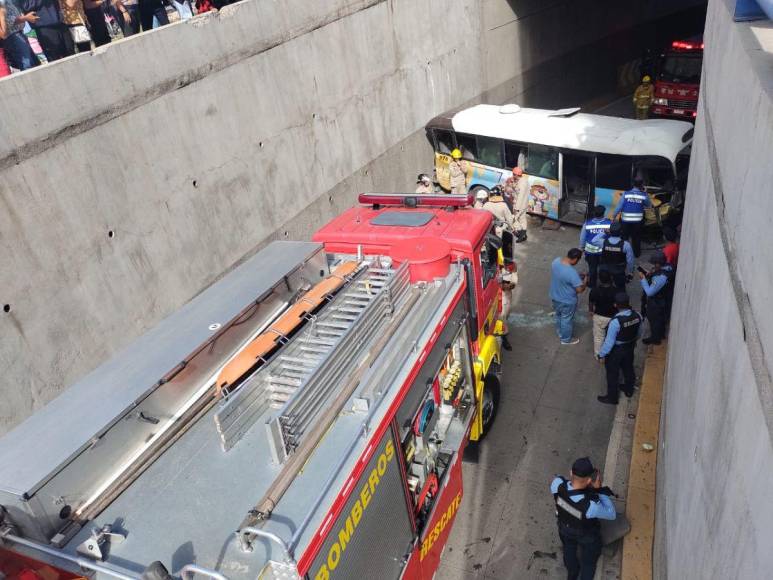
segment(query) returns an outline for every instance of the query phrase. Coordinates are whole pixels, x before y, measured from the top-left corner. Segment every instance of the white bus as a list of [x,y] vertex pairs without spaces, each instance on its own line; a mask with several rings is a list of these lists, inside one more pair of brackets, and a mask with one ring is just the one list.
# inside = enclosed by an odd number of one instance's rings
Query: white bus
[[644,121],[581,113],[578,108],[557,110],[529,109],[510,104],[501,106],[483,105],[448,112],[433,119],[426,125],[427,135],[435,150],[435,163],[438,182],[445,190],[450,187],[449,165],[451,151],[459,147],[468,163],[467,182],[469,191],[474,192],[481,188],[490,189],[510,177],[512,168],[519,165],[528,177],[530,188],[529,208],[532,213],[569,223],[582,224],[594,205],[604,205],[610,218],[622,192],[630,188],[634,175],[641,175],[651,196],[656,196],[655,205],[669,200],[672,193],[685,182],[694,127],[688,122],[661,119]]

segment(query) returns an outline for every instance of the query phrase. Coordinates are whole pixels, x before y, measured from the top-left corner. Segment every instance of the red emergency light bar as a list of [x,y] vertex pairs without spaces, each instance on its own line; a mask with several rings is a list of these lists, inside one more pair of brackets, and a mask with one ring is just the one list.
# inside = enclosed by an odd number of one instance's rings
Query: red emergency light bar
[[435,195],[425,194],[395,193],[360,193],[358,197],[359,203],[368,205],[381,206],[397,206],[413,208],[420,207],[446,207],[459,208],[473,205],[474,201],[472,194],[463,195],[459,194],[439,194]]
[[680,50],[704,50],[704,43],[695,43],[695,44],[687,42],[681,41],[673,41],[672,44],[672,48]]

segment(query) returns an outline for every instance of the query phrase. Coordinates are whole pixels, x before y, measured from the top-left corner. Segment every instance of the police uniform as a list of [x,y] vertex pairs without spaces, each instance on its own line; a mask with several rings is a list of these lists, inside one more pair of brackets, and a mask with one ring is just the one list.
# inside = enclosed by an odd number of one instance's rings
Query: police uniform
[[[559,535],[563,546],[563,558],[570,580],[592,580],[595,574],[596,564],[602,548],[600,525],[600,519],[614,520],[616,516],[614,505],[608,495],[608,490],[599,490],[595,488],[573,489],[572,482],[561,476],[556,476],[551,485],[551,491],[554,497]],[[577,477],[592,477],[595,471],[589,459],[581,458],[574,462],[572,472]]]
[[585,255],[585,259],[588,265],[589,277],[589,287],[596,287],[598,265],[601,257],[602,249],[601,245],[596,245],[595,240],[600,239],[599,236],[608,232],[612,221],[607,218],[592,218],[583,225],[580,236],[580,248],[584,250]]
[[[598,398],[601,402],[617,404],[621,389],[628,398],[633,395],[635,382],[634,359],[635,347],[641,332],[642,316],[629,307],[619,311],[611,320],[607,328],[606,338],[597,356],[604,359],[606,372],[607,388],[606,396]],[[621,371],[625,382],[621,385],[619,381]],[[623,294],[624,302],[628,301],[628,296]],[[621,303],[621,300],[616,298],[616,302]]]
[[593,241],[594,245],[601,247],[600,266],[611,273],[615,287],[622,290],[625,289],[626,279],[626,274],[631,272],[633,268],[633,251],[629,243],[616,235],[602,236],[597,236]]
[[670,311],[673,295],[675,272],[671,264],[664,264],[658,269],[641,280],[641,285],[644,293],[642,299],[643,303],[646,303],[646,316],[650,326],[650,336],[644,339],[645,344],[659,344],[665,336],[667,319]]
[[449,165],[450,175],[450,185],[452,194],[467,194],[466,177],[468,169],[468,165],[466,161],[453,159]]
[[615,215],[621,214],[622,229],[623,239],[630,240],[635,257],[639,257],[641,252],[640,246],[641,242],[641,232],[644,220],[644,209],[652,206],[651,200],[646,192],[635,187],[623,193],[615,210]]

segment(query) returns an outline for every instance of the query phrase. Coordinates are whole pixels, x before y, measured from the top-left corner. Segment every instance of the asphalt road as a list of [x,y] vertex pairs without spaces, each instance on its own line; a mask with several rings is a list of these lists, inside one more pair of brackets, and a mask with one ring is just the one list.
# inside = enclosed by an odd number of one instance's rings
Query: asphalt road
[[[604,370],[592,356],[592,332],[587,309],[587,294],[582,295],[574,332],[582,341],[574,346],[561,346],[555,332],[548,291],[551,261],[578,244],[579,228],[565,226],[558,230],[542,230],[537,220],[532,218],[528,242],[516,246],[520,283],[514,292],[514,302],[510,319],[512,352],[503,352],[503,387],[500,411],[488,437],[480,444],[469,449],[463,466],[464,496],[436,578],[445,580],[492,579],[566,578],[549,485],[554,474],[566,474],[575,458],[588,455],[603,472],[609,454],[616,474],[607,474],[604,479],[623,497],[627,486],[628,456],[637,396],[629,402],[623,398],[619,409],[597,402],[596,396],[605,392]],[[598,577],[617,578],[619,569],[619,548],[606,558]],[[637,353],[637,376],[641,376],[642,346]],[[628,291],[638,304],[639,291],[631,284]],[[585,264],[581,261],[579,268],[585,272]]]

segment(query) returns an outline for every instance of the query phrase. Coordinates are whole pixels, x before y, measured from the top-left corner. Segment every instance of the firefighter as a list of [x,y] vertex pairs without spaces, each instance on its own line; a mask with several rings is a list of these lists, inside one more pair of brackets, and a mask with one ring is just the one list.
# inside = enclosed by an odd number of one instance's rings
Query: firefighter
[[654,88],[649,75],[645,75],[642,79],[642,83],[637,88],[633,96],[633,102],[635,107],[636,119],[641,120],[647,119],[650,106],[652,104],[654,97]]
[[523,170],[519,167],[512,168],[512,176],[505,181],[504,190],[512,201],[515,229],[516,242],[519,243],[527,241],[527,216],[529,193],[528,179],[523,174]]
[[489,192],[485,189],[479,189],[476,193],[476,199],[474,203],[474,209],[483,209],[489,198]]
[[652,207],[652,203],[648,194],[645,190],[643,177],[637,175],[633,182],[633,188],[623,193],[615,209],[614,216],[615,221],[620,215],[622,222],[622,232],[624,239],[629,240],[632,246],[635,257],[639,258],[641,251],[641,234],[644,221],[644,209]]
[[462,153],[460,149],[456,148],[451,153],[452,160],[449,165],[451,194],[467,194],[466,178],[469,167],[467,162],[462,159]]
[[501,239],[503,227],[508,228],[511,232],[515,232],[515,218],[507,204],[502,194],[502,190],[499,186],[495,186],[492,190],[486,202],[484,202],[481,208],[491,213],[499,223],[497,226],[497,234]]
[[[629,399],[634,393],[635,374],[634,369],[634,353],[636,344],[641,333],[642,321],[642,316],[631,308],[628,295],[623,291],[615,295],[615,307],[618,313],[610,320],[607,330],[605,339],[597,356],[597,360],[604,363],[606,371],[607,389],[606,395],[597,397],[598,402],[617,406],[620,389]],[[621,385],[620,381],[621,371],[624,381]]]
[[414,193],[421,194],[429,194],[434,193],[434,186],[431,178],[426,174],[418,174],[417,181],[417,187]]
[[667,263],[665,256],[661,250],[651,256],[649,261],[655,266],[655,270],[646,274],[641,272],[639,274],[643,291],[642,301],[646,306],[646,315],[650,328],[650,336],[643,339],[643,344],[660,344],[666,333],[667,314],[670,310],[670,305],[673,297],[673,293],[675,272],[673,266]]
[[517,265],[513,261],[514,271],[509,271],[504,265],[500,265],[498,277],[502,292],[502,307],[499,319],[502,321],[503,333],[501,336],[502,342],[502,347],[507,351],[511,351],[512,347],[508,339],[509,330],[508,323],[508,319],[512,302],[512,292],[518,282]]
[[599,519],[614,520],[616,516],[616,510],[610,498],[612,491],[602,485],[602,476],[587,456],[576,460],[572,466],[569,480],[559,475],[554,478],[550,487],[555,501],[558,530],[563,548],[563,560],[570,580],[593,580],[597,562],[602,548]]
[[594,244],[594,240],[597,236],[608,233],[612,221],[605,217],[606,209],[603,205],[598,205],[594,207],[594,217],[586,221],[581,230],[580,235],[580,243],[579,247],[584,250],[585,255],[585,259],[588,265],[589,283],[590,288],[595,287],[596,283],[598,267],[602,251],[602,246]]
[[622,239],[621,235],[622,229],[620,222],[612,222],[608,230],[608,235],[600,234],[593,238],[592,244],[601,248],[600,262],[599,267],[608,271],[612,276],[615,287],[621,290],[625,290],[626,279],[628,275],[632,274],[634,263],[634,254],[631,246],[629,242]]

